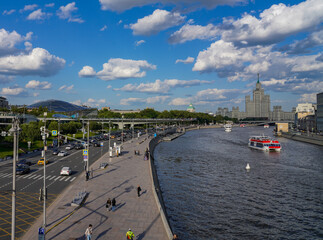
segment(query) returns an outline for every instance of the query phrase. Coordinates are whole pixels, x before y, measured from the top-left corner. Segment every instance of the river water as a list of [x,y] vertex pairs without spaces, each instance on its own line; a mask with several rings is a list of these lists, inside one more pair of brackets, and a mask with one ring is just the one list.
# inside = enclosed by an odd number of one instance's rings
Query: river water
[[[229,134],[222,129],[207,129],[191,131],[171,142],[162,142],[156,148],[154,154],[157,171],[172,230],[182,239],[189,240],[219,239],[323,239],[323,147],[295,141],[279,137],[282,147],[281,153],[270,153],[247,148],[249,136],[263,134],[272,136],[272,127],[267,130],[262,127],[247,127],[245,128],[234,128]],[[245,168],[248,162],[251,168],[248,172]]]

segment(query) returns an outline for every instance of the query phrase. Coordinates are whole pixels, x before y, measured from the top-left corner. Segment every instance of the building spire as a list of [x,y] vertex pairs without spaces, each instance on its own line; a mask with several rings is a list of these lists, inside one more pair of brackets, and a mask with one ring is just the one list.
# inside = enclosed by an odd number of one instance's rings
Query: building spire
[[259,83],[259,73],[256,75],[258,75],[258,79],[257,83]]

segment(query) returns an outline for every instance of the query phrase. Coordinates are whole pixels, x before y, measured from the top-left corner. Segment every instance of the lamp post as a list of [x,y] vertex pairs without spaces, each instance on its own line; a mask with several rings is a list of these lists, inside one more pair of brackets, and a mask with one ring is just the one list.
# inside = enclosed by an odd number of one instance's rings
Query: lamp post
[[111,119],[109,122],[109,156],[111,157],[110,148],[111,144],[110,146],[111,140],[111,136],[110,138],[111,132]]
[[122,115],[122,135],[121,133],[122,144],[123,146],[123,130],[124,126],[123,123],[124,115]]
[[[43,192],[42,190],[43,198],[43,225],[44,233],[46,232],[46,198],[47,194],[46,183],[46,152],[47,148],[46,137],[47,133],[46,132],[46,122],[47,112],[44,112],[44,118],[45,116],[44,123],[45,121],[44,127],[41,127],[42,133],[43,142],[44,146],[44,152],[43,150],[44,155],[43,158],[44,162],[44,166],[43,187]],[[44,239],[45,239],[45,235],[44,234]]]
[[86,165],[87,175],[89,171],[89,154],[90,156],[89,151],[89,137],[90,127],[90,123],[88,120],[88,126],[87,141],[87,150],[88,154],[87,161],[87,167]]
[[14,117],[12,127],[9,131],[14,135],[13,157],[13,171],[12,198],[12,216],[11,235],[11,239],[14,240],[15,240],[15,230],[16,224],[15,220],[16,206],[16,163],[18,159],[18,150],[19,140],[18,142],[19,135],[19,131],[21,131],[21,129],[19,127],[19,122],[18,118]]

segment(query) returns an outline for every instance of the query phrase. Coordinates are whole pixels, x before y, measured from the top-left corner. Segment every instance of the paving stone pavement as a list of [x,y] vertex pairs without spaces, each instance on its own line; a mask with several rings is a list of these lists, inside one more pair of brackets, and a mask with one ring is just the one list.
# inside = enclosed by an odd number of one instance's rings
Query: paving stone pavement
[[[52,205],[47,208],[47,230],[49,229],[73,212],[75,208],[69,205],[76,194],[85,189],[89,194],[84,206],[75,211],[71,216],[48,232],[46,235],[46,240],[55,239],[62,239],[66,240],[79,239],[85,239],[84,233],[89,224],[93,224],[93,234],[92,239],[105,239],[110,240],[126,239],[126,233],[130,227],[135,235],[137,240],[147,239],[162,240],[168,239],[152,191],[152,184],[148,161],[144,161],[144,152],[150,142],[143,135],[141,138],[126,142],[123,146],[122,155],[118,157],[109,157],[108,153],[103,156],[90,167],[94,169],[94,175],[88,182],[83,175],[78,177],[55,201]],[[38,239],[38,228],[43,224],[43,216],[40,216],[22,238],[27,240],[32,239]],[[106,210],[105,203],[109,197],[116,198],[117,207],[114,212]],[[106,169],[100,171],[99,166],[103,162],[110,163]],[[140,185],[142,189],[142,194],[139,198],[137,195],[137,185]],[[139,150],[141,155],[134,155],[134,150]]]

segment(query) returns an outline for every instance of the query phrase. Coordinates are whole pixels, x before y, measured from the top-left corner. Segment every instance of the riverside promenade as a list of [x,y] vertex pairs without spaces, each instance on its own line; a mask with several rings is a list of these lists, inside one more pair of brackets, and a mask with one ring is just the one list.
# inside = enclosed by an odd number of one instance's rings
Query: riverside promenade
[[[80,176],[68,187],[63,192],[47,209],[46,217],[47,225],[46,230],[52,229],[46,235],[46,240],[56,239],[75,240],[85,239],[84,232],[90,223],[93,227],[93,234],[92,239],[109,239],[113,240],[122,239],[126,239],[126,233],[130,227],[135,235],[137,240],[144,239],[165,240],[169,239],[162,221],[152,190],[152,181],[150,173],[149,161],[144,161],[144,152],[150,141],[143,136],[137,139],[123,143],[122,156],[109,158],[108,153],[104,155],[92,165],[89,167],[94,169],[93,179],[91,176],[89,181],[85,181],[84,173]],[[41,216],[30,228],[22,238],[23,240],[38,239],[38,228],[43,224],[43,216]],[[76,210],[71,206],[71,202],[75,195],[82,190],[90,192],[83,206]],[[106,210],[105,204],[108,198],[116,198],[116,209],[114,212]],[[102,170],[98,168],[101,162],[109,162],[108,167]],[[140,198],[137,195],[137,186],[140,185],[142,190]],[[140,150],[140,155],[134,155],[134,150]]]

